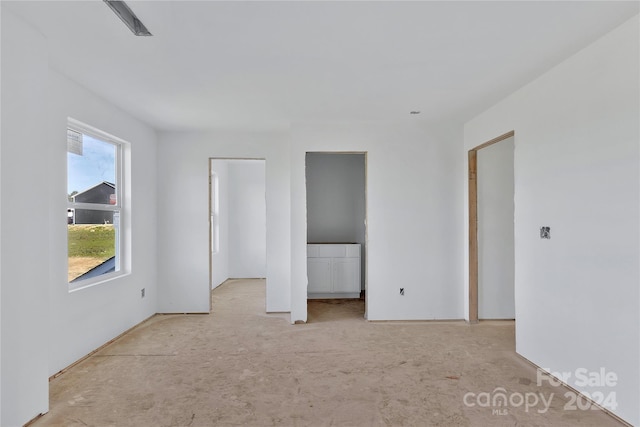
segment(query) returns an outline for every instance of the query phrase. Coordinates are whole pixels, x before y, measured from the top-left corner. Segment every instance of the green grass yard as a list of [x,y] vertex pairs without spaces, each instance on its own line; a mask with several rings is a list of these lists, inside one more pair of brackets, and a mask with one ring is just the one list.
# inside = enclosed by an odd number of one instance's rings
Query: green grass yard
[[102,225],[85,224],[81,225],[68,225],[68,257],[93,257],[103,259],[107,259],[115,255],[115,230],[112,224]]
[[68,260],[69,264],[68,273],[68,280],[71,281],[112,257],[115,256],[115,230],[112,224],[99,225],[91,224],[82,224],[80,225],[68,225]]

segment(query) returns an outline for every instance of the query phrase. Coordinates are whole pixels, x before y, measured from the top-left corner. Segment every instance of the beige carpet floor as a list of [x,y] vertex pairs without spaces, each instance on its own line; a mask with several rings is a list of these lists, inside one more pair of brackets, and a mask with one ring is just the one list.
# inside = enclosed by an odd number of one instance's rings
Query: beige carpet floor
[[[33,426],[446,426],[613,426],[621,424],[598,410],[568,410],[565,388],[536,385],[536,369],[514,353],[514,322],[488,322],[471,326],[462,322],[368,322],[363,319],[364,301],[309,301],[309,323],[301,325],[289,325],[288,315],[264,314],[264,280],[232,280],[212,292],[212,313],[208,315],[158,315],[140,325],[129,333],[50,382],[50,412],[36,421]],[[506,407],[491,402],[502,390],[508,399]],[[543,402],[532,405],[534,395],[551,402],[547,411]],[[519,404],[528,398],[531,405]]]

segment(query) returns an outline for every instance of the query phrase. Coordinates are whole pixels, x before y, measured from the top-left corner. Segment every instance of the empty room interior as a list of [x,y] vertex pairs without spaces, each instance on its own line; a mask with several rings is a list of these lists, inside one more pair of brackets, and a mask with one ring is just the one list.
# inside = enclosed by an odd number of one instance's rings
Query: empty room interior
[[0,1],[0,426],[7,426],[407,425],[640,425],[640,5],[634,1],[501,2],[431,1],[11,1]]

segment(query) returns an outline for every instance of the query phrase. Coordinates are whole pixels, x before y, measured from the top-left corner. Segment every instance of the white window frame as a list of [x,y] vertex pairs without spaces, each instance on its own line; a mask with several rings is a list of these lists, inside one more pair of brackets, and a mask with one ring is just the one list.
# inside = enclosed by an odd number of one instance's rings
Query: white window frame
[[[129,263],[123,261],[127,255],[123,237],[126,224],[125,219],[125,195],[124,164],[125,160],[124,155],[125,149],[130,143],[96,128],[68,117],[67,128],[110,144],[116,146],[115,173],[115,190],[116,204],[105,204],[73,202],[67,197],[67,209],[82,209],[106,211],[114,212],[113,224],[115,229],[115,271],[97,276],[68,283],[69,292],[75,291],[109,281],[127,274],[129,272],[123,267]],[[69,164],[67,164],[66,173],[68,173]]]

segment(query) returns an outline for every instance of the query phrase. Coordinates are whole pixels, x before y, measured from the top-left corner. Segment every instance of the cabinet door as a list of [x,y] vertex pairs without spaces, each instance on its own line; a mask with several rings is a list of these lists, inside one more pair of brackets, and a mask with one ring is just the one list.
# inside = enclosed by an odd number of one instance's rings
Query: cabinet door
[[331,262],[331,258],[307,258],[308,291],[310,293],[324,293],[332,291]]
[[333,258],[333,292],[360,292],[361,288],[360,283],[360,258]]

